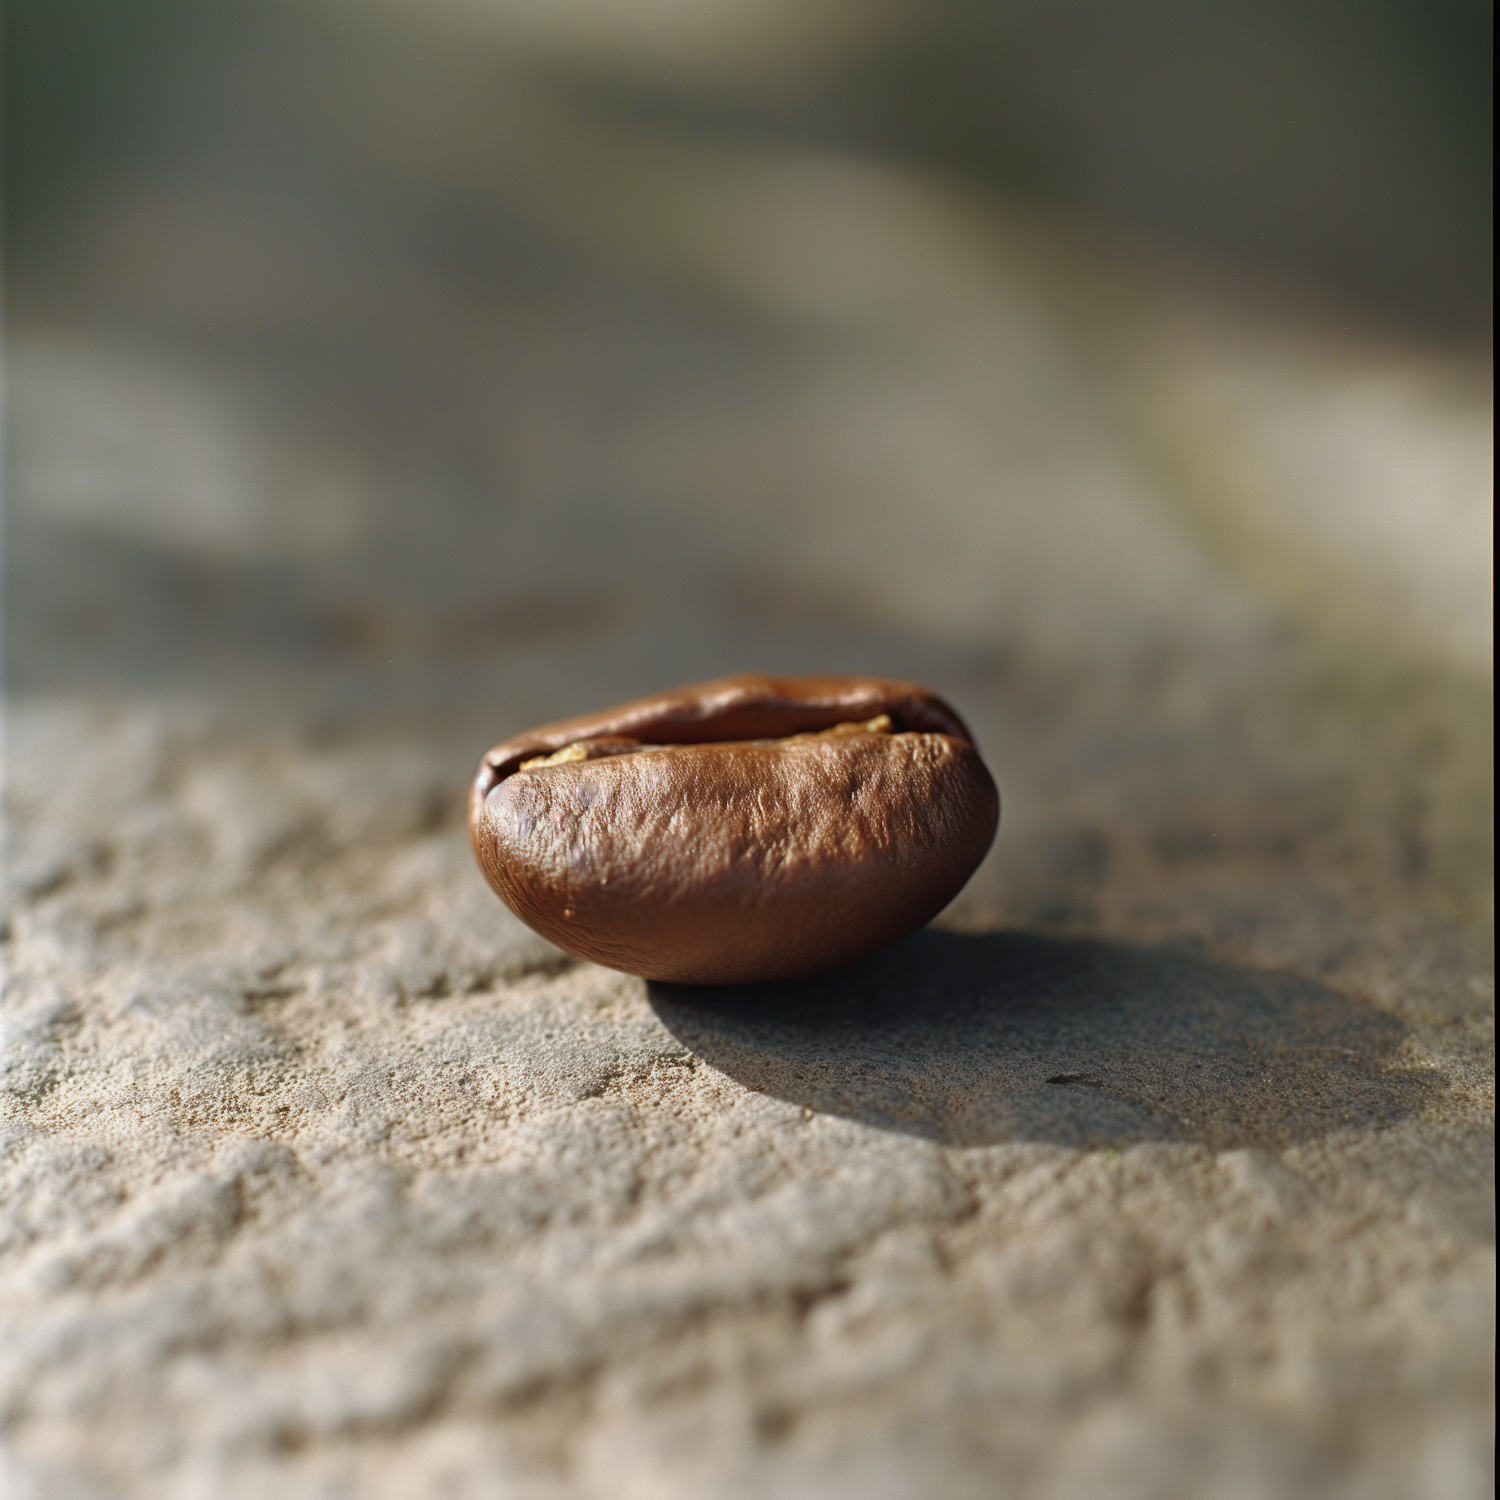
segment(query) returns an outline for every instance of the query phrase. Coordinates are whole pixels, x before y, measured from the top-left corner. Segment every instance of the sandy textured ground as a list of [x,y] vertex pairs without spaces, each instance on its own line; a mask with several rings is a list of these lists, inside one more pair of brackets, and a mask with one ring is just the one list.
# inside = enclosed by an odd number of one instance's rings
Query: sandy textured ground
[[[921,180],[819,157],[747,152],[710,163],[655,156],[647,207],[681,232],[608,245],[587,207],[519,196],[578,256],[517,264],[503,292],[368,256],[337,212],[265,226],[182,183],[104,206],[67,271],[69,296],[22,299],[13,336],[7,968],[0,1317],[5,1494],[20,1497],[862,1497],[1477,1497],[1490,1491],[1493,1310],[1492,975],[1488,953],[1489,389],[1465,365],[1091,266]],[[486,744],[533,722],[675,682],[747,668],[876,671],[930,681],[973,721],[1006,799],[999,845],[939,928],[831,977],[754,992],[660,988],[566,959],[503,912],[472,866],[460,818],[467,773]],[[218,232],[236,275],[192,279]],[[669,219],[714,185],[713,225]]]

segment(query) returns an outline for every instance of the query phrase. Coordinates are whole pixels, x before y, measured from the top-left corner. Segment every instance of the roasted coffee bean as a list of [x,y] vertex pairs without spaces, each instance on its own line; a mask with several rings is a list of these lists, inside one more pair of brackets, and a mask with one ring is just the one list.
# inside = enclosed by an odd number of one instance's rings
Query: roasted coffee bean
[[526,732],[493,748],[482,759],[471,791],[469,825],[474,851],[489,883],[514,912],[544,936],[577,956],[650,979],[696,983],[753,982],[815,973],[871,951],[927,923],[959,892],[991,845],[1000,815],[998,793],[962,721],[941,699],[919,686],[873,678],[740,676],[686,687]]

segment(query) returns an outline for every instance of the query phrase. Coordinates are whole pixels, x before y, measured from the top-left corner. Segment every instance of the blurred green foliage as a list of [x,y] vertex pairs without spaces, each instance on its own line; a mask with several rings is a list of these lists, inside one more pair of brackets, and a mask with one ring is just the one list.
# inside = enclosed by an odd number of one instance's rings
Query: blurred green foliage
[[[805,67],[725,89],[688,76],[550,55],[545,69],[595,109],[649,115],[684,131],[754,133],[869,152],[968,177],[1065,213],[1308,282],[1386,313],[1466,338],[1489,337],[1493,6],[1483,0],[1217,0],[936,0],[897,8],[893,24],[866,30]],[[8,0],[5,57],[5,220],[13,250],[24,256],[113,173],[245,146],[277,112],[282,80],[303,65],[309,35],[376,24],[355,11],[236,0]],[[400,89],[405,51],[386,32],[385,83]],[[432,26],[430,14],[414,6],[399,17],[417,39]]]

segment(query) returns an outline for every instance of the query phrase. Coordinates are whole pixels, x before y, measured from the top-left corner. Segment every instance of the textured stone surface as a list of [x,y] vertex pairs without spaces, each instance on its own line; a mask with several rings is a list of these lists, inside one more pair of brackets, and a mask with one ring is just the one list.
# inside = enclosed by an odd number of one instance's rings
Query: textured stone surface
[[[0,1400],[8,1492],[21,1496],[931,1497],[1476,1496],[1489,1492],[1493,1308],[1492,983],[1488,957],[1487,406],[1465,369],[1139,286],[1129,296],[901,174],[776,153],[688,165],[665,156],[650,181],[658,207],[716,184],[721,239],[666,235],[667,283],[701,260],[694,293],[668,296],[639,242],[617,270],[517,271],[504,295],[358,259],[355,228],[299,219],[270,314],[241,282],[184,284],[173,234],[132,262],[130,202],[106,205],[70,269],[74,321],[41,288],[20,303],[14,352],[5,1117],[0,1185]],[[680,680],[743,669],[878,671],[930,681],[973,721],[1006,799],[1000,844],[939,928],[825,979],[740,993],[671,989],[572,962],[513,922],[473,869],[460,818],[471,763],[501,734]],[[198,254],[214,207],[188,184],[158,190],[148,223],[196,224]],[[380,379],[346,352],[362,307],[387,309],[364,330]],[[575,204],[566,231],[597,250],[605,233]],[[879,244],[845,279],[826,260]],[[766,195],[806,211],[764,222]]]

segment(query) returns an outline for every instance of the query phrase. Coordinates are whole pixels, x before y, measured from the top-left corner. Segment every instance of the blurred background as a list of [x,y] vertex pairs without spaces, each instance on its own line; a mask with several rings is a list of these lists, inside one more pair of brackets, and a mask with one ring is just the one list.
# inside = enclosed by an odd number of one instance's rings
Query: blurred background
[[[868,1495],[1081,1494],[1487,1495],[1492,1488],[1491,10],[1487,0],[120,0],[6,0],[5,594],[8,1110],[1,1152],[6,1441],[43,1476],[24,1494]],[[477,756],[518,729],[675,684],[740,670],[872,672],[930,683],[973,724],[1005,803],[999,841],[943,922],[1000,936],[922,938],[857,972],[786,1053],[786,1077],[836,1079],[908,1122],[1038,1100],[1073,1134],[938,1137],[824,1118],[824,1093],[769,1092],[638,982],[563,960],[508,917],[473,868],[462,809]]]
[[399,728],[451,747],[453,797],[482,746],[535,720],[734,669],[869,670],[932,680],[974,717],[1013,790],[1006,835],[1026,841],[1028,810],[1093,791],[1101,833],[1042,839],[1036,869],[1089,867],[1146,800],[1235,796],[1275,802],[1280,775],[1239,765],[1252,738],[1328,783],[1378,764],[1386,865],[1425,840],[1421,880],[1471,911],[1482,759],[1469,720],[1487,723],[1490,617],[1490,6],[1482,0],[1222,4],[717,0],[371,0],[367,3],[10,0],[6,49],[8,298],[7,670],[12,693],[187,697],[238,718],[332,737]]

